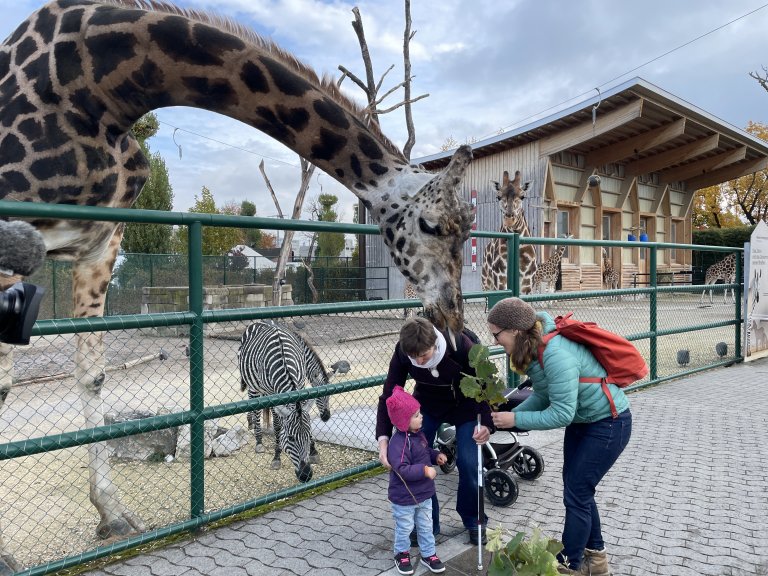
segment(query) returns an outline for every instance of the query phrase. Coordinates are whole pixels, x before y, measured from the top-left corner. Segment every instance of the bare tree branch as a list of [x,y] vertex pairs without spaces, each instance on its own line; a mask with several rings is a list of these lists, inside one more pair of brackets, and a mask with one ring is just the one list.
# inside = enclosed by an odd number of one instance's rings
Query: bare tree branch
[[388,113],[402,106],[412,103],[429,96],[429,94],[424,94],[420,96],[409,101],[404,101],[397,104],[389,108],[383,110],[379,110],[378,113],[381,115]]
[[379,81],[376,86],[375,90],[375,94],[378,94],[379,91],[387,74],[394,68],[394,64],[392,64],[382,75]]
[[768,91],[768,68],[765,66],[763,66],[764,75],[760,77],[760,74],[756,72],[749,72],[749,76],[758,81],[758,83],[762,86],[764,90]]
[[404,0],[405,6],[405,25],[403,50],[404,66],[404,89],[405,117],[408,137],[403,148],[403,153],[406,159],[410,161],[410,155],[415,142],[415,130],[412,116],[411,103],[421,98],[415,100],[411,100],[411,68],[409,46],[412,37],[411,28],[410,0]]
[[[277,306],[281,305],[282,289],[286,265],[290,256],[294,231],[286,230],[284,234],[273,280],[272,306]],[[315,166],[300,156],[301,178],[300,186],[295,199],[291,219],[300,219],[302,208]],[[284,217],[274,190],[266,174],[263,159],[259,166],[262,175],[271,194],[280,218]]]
[[345,77],[348,77],[356,84],[365,92],[367,93],[367,88],[364,82],[361,80],[354,74],[350,71],[346,69],[343,65],[339,65],[338,68],[343,74],[337,82],[337,86],[339,86]]

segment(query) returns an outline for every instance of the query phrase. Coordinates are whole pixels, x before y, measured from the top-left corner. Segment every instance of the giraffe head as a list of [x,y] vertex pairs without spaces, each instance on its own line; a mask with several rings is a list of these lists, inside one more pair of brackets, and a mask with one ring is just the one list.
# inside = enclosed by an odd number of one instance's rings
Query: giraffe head
[[380,226],[394,263],[414,287],[424,306],[424,313],[439,330],[447,329],[457,335],[463,328],[463,303],[461,287],[461,278],[463,262],[463,244],[469,237],[474,217],[472,206],[459,196],[458,189],[466,169],[472,158],[471,147],[461,145],[445,169],[434,175],[412,196],[401,194],[399,198],[387,200],[387,212],[381,207]]
[[524,192],[528,189],[530,182],[526,182],[521,185],[521,178],[520,171],[516,170],[514,179],[510,181],[508,171],[504,171],[502,183],[492,181],[497,192],[497,201],[503,217],[505,227],[512,230],[519,230],[525,222],[522,200],[525,198]]

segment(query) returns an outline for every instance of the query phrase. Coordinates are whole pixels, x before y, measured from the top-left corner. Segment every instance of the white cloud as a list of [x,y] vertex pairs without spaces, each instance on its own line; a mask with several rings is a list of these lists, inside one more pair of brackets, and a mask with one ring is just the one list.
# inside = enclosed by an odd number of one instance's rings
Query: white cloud
[[[494,135],[499,129],[532,121],[594,94],[595,86],[606,88],[638,75],[676,96],[741,129],[750,121],[768,122],[768,94],[747,74],[768,65],[768,9],[762,9],[687,46],[682,45],[756,8],[749,0],[716,3],[690,0],[618,3],[607,0],[516,2],[475,2],[468,6],[465,0],[442,0],[438,8],[431,2],[412,2],[412,27],[416,32],[411,48],[414,79],[413,94],[431,94],[413,106],[417,140],[412,157],[434,153],[450,135],[459,142]],[[357,39],[351,25],[353,6],[360,8],[377,81],[390,64],[395,66],[383,83],[384,91],[402,80],[403,3],[398,1],[362,0],[176,0],[182,6],[225,14],[269,37],[322,73],[337,74],[340,63],[362,77],[363,68]],[[263,157],[285,212],[290,212],[298,185],[298,160],[295,154],[246,125],[215,114],[177,107],[158,111],[160,120],[205,136],[201,137],[180,131],[175,134],[184,152],[180,161],[168,125],[149,143],[168,160],[178,210],[187,210],[203,185],[210,187],[218,203],[246,198],[256,202],[260,215],[276,213],[257,168]],[[42,5],[42,1],[1,0],[0,38],[8,35],[29,12]],[[382,118],[383,131],[401,147],[406,137],[402,108]],[[356,198],[325,174],[319,178],[324,190],[338,194],[346,220],[350,222]],[[363,94],[347,80],[342,88],[359,101]],[[316,177],[310,196],[320,192]],[[399,101],[399,95],[386,100],[385,105]],[[632,70],[668,52],[664,57]]]

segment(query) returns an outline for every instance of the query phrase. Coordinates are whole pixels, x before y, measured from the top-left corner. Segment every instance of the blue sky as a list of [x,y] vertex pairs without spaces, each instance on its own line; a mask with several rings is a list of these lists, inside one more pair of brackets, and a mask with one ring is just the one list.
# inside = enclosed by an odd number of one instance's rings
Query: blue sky
[[[551,114],[596,94],[595,87],[606,89],[637,76],[743,130],[749,120],[768,123],[768,94],[748,74],[768,66],[768,6],[759,1],[655,0],[636,2],[601,0],[524,0],[499,2],[455,0],[430,1],[412,0],[412,28],[418,32],[411,44],[413,95],[431,94],[413,106],[417,142],[411,158],[434,154],[450,136],[459,142],[483,138]],[[257,167],[263,158],[284,212],[290,213],[300,178],[296,154],[249,126],[216,114],[188,108],[168,108],[157,111],[162,129],[149,145],[166,159],[175,196],[174,210],[187,211],[204,185],[212,190],[218,205],[248,199],[256,204],[259,216],[271,216],[277,213]],[[356,36],[350,24],[354,5],[360,8],[377,80],[390,65],[396,66],[385,78],[383,91],[402,80],[403,4],[397,0],[326,1],[310,0],[177,0],[178,5],[228,16],[270,38],[322,73],[337,75],[340,63],[362,77],[363,68]],[[316,172],[307,198],[330,192],[340,197],[339,211],[343,221],[351,221],[355,197],[326,175]],[[5,38],[43,1],[1,0],[0,38]],[[381,118],[384,132],[401,147],[407,137],[402,108]],[[349,81],[343,84],[353,97],[363,99]],[[395,104],[400,98],[391,98],[382,105]],[[753,14],[724,25],[754,10]],[[704,38],[682,45],[711,31]]]

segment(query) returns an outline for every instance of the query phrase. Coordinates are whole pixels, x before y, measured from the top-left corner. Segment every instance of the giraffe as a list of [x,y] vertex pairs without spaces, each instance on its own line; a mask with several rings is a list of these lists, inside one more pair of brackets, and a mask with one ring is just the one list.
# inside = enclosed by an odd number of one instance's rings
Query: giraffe
[[[705,287],[700,298],[700,304],[703,304],[706,291],[706,287],[715,284],[718,280],[722,280],[727,284],[733,284],[736,280],[736,253],[731,253],[723,259],[715,263],[708,267],[705,273]],[[713,292],[710,287],[709,294],[709,298],[710,304],[713,304]],[[724,292],[724,303],[727,303],[728,288]],[[731,289],[733,299],[735,304],[735,290]]]
[[[619,271],[614,268],[605,248],[601,248],[603,269],[602,274],[602,280],[603,288],[607,290],[617,290],[620,286],[620,276]],[[621,298],[612,296],[609,299],[619,299]]]
[[[403,295],[404,299],[418,299],[416,288],[412,283],[406,281],[404,288],[404,293]],[[403,311],[405,319],[413,318],[416,314],[416,308],[404,308]]]
[[[358,196],[378,224],[396,267],[417,289],[428,318],[454,336],[463,329],[463,304],[461,291],[462,247],[471,232],[473,208],[459,196],[458,188],[473,154],[469,145],[460,146],[442,172],[432,173],[411,164],[374,124],[365,121],[363,111],[342,94],[332,78],[320,79],[311,69],[269,41],[231,20],[148,0],[54,0],[40,7],[0,45],[0,200],[76,204],[123,208],[132,207],[148,175],[148,163],[129,129],[144,113],[160,107],[183,105],[225,114],[265,132],[326,172]],[[107,288],[123,232],[123,224],[43,218],[28,219],[43,235],[49,257],[73,262],[74,317],[102,316]],[[91,500],[100,515],[97,533],[104,538],[143,531],[146,525],[118,499],[104,443],[88,445]],[[87,428],[103,424],[101,395],[105,363],[101,334],[78,334],[74,375]],[[12,349],[4,343],[0,348],[0,408],[12,382]],[[13,558],[1,547],[0,574]],[[0,289],[17,280],[10,277]]]
[[[528,189],[530,182],[526,182],[521,186],[520,170],[515,172],[515,179],[510,181],[508,172],[504,170],[502,183],[494,182],[497,193],[497,199],[502,215],[502,222],[499,232],[510,233],[517,233],[523,236],[530,236],[522,204],[524,197],[522,193]],[[482,287],[484,291],[507,290],[507,239],[493,238],[485,246],[481,276]],[[536,254],[533,245],[521,245],[519,252],[520,282],[520,294],[529,294],[532,289],[532,282],[536,269]]]
[[[557,247],[546,261],[537,266],[532,283],[533,292],[543,293],[545,283],[549,293],[555,293],[555,286],[560,273],[560,264],[567,246],[563,245]],[[570,233],[566,238],[567,240],[573,237]]]

